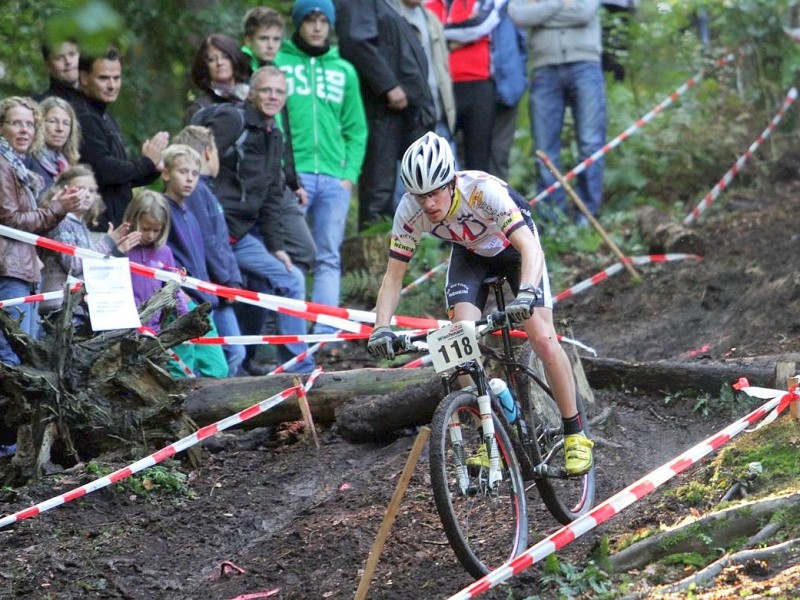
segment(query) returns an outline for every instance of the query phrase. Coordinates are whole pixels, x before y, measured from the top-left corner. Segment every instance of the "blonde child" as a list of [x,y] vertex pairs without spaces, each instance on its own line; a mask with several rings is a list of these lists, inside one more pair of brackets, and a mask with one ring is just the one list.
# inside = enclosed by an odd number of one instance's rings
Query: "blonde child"
[[[195,217],[201,230],[208,274],[211,282],[235,288],[243,288],[243,279],[229,241],[229,233],[222,208],[210,185],[210,181],[216,176],[219,170],[219,158],[214,136],[210,129],[201,126],[191,125],[186,127],[173,138],[174,144],[186,145],[197,152],[201,160],[199,180],[193,192],[182,203]],[[213,319],[221,336],[237,336],[241,334],[236,314],[230,301],[220,299],[218,306],[213,311]],[[227,344],[223,348],[228,365],[228,376],[242,375],[242,364],[246,355],[244,346]]]
[[[131,261],[153,268],[164,270],[178,270],[172,251],[166,243],[170,227],[170,214],[164,198],[157,192],[146,189],[140,189],[129,204],[123,216],[123,222],[129,224],[131,230],[140,234],[139,244],[127,253]],[[131,273],[135,302],[139,305],[159,291],[164,285],[162,281]],[[178,315],[186,314],[188,310],[186,296],[180,290],[176,297],[177,302],[176,306]],[[162,314],[158,313],[145,325],[157,332],[161,329]]]
[[[164,168],[161,174],[165,184],[164,196],[170,212],[171,224],[166,243],[172,251],[176,264],[190,276],[205,281],[211,281],[208,270],[203,233],[195,216],[188,208],[186,200],[194,191],[198,183],[203,163],[199,154],[189,146],[181,144],[172,144],[163,153]],[[225,377],[229,375],[229,367],[221,346],[202,345],[194,348],[194,368],[201,375],[212,377]],[[210,304],[213,311],[217,311],[220,305],[220,299],[212,294],[192,289],[185,290],[191,300],[190,307],[204,303]],[[208,335],[217,336],[218,334],[212,313],[212,329]]]
[[[95,224],[97,218],[104,208],[102,200],[97,192],[98,186],[91,166],[80,164],[69,168],[58,175],[52,187],[46,191],[40,202],[40,206],[48,206],[60,190],[72,187],[79,190],[81,201],[79,207],[66,215],[56,228],[47,233],[47,237],[60,242],[81,248],[91,249],[104,254],[122,256],[139,243],[140,232],[130,233],[127,222],[115,229],[110,224],[108,232],[94,243],[88,225]],[[41,250],[40,255],[43,264],[41,289],[44,293],[63,289],[70,277],[76,281],[82,279],[83,267],[81,258],[49,250]],[[45,316],[60,308],[63,302],[61,298],[41,302],[38,309],[40,315]],[[85,310],[80,306],[75,312],[76,322],[85,322]]]

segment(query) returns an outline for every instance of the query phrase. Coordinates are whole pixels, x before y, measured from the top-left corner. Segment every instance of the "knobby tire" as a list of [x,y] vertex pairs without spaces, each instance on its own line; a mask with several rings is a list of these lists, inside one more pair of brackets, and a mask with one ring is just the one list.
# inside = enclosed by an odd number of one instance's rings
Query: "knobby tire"
[[[479,408],[476,393],[468,391],[456,391],[445,397],[439,404],[433,417],[430,450],[431,480],[436,508],[442,522],[447,538],[459,561],[472,576],[479,578],[527,550],[528,524],[525,488],[518,461],[504,427],[497,415],[493,415],[495,436],[503,470],[503,476],[497,492],[490,492],[485,481],[486,469],[470,467],[468,471],[469,484],[465,494],[459,481],[459,465],[464,465],[464,459],[476,455],[483,440]],[[451,417],[457,414],[463,443],[462,449],[452,442],[450,431]]]

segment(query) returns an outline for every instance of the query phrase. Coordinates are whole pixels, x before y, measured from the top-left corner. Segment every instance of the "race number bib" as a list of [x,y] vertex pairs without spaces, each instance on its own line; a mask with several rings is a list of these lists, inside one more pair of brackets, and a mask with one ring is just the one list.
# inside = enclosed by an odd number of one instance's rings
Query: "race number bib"
[[427,337],[427,342],[435,372],[440,373],[448,371],[471,360],[479,358],[480,354],[474,321],[463,321],[450,324],[431,333]]

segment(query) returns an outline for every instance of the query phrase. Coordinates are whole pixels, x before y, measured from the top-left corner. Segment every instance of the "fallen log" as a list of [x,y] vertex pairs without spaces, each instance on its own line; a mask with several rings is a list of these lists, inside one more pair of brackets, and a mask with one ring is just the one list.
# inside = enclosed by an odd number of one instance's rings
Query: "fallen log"
[[[384,440],[405,429],[430,423],[434,411],[443,394],[441,381],[431,367],[417,369],[359,369],[343,372],[323,373],[308,393],[308,400],[316,422],[325,424],[335,422],[342,436],[353,441],[369,441]],[[242,378],[223,380],[188,380],[183,383],[188,399],[186,407],[192,418],[200,425],[210,424],[259,402],[293,385],[294,375],[276,375],[258,378]],[[242,427],[249,428],[276,424],[301,418],[301,412],[296,398],[290,398],[265,413],[250,420]],[[577,353],[569,353],[577,384],[577,389],[585,404],[594,403],[594,398],[588,385]]]
[[[434,375],[433,368],[415,369],[387,369],[371,368],[327,373],[323,371],[307,394],[309,403],[316,423],[332,423],[336,417],[336,409],[349,400],[361,397],[389,397],[395,393],[400,398],[409,396],[409,391],[434,379],[438,385],[440,381]],[[192,419],[201,426],[218,421],[293,386],[295,374],[279,374],[261,377],[244,377],[238,378],[181,380],[180,385],[188,397],[185,407]],[[249,428],[302,419],[302,415],[296,398],[292,397],[268,411],[249,420],[242,426]],[[396,410],[408,410],[404,406]]]
[[[585,373],[590,385],[596,389],[612,387],[634,389],[650,393],[676,392],[690,390],[717,394],[723,386],[729,386],[734,383],[741,377],[746,377],[753,386],[778,387],[776,368],[783,361],[797,362],[800,357],[793,355],[781,355],[716,361],[703,360],[691,361],[664,361],[630,362],[617,359],[592,357],[582,357]],[[785,389],[784,385],[777,389]]]
[[340,435],[352,441],[377,441],[384,440],[398,430],[430,423],[434,412],[443,395],[442,385],[440,379],[432,375],[427,382],[416,384],[386,395],[374,395],[352,399],[337,408],[335,413]]
[[705,250],[705,243],[697,232],[684,226],[666,214],[651,206],[646,206],[636,210],[637,223],[642,238],[648,246],[649,252],[653,254],[666,253],[685,253],[703,255]]

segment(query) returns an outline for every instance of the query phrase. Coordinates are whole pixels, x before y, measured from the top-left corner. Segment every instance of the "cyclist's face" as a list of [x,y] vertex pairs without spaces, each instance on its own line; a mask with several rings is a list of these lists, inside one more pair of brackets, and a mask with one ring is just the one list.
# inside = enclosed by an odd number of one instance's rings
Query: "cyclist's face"
[[447,215],[450,208],[452,197],[451,184],[449,183],[443,186],[425,194],[418,195],[414,193],[413,197],[431,222],[436,223],[443,221]]

